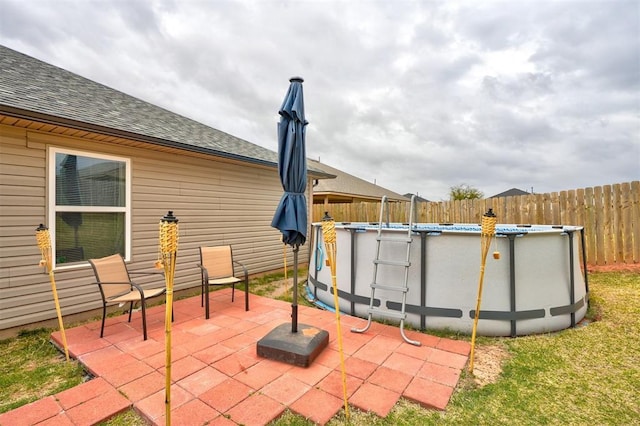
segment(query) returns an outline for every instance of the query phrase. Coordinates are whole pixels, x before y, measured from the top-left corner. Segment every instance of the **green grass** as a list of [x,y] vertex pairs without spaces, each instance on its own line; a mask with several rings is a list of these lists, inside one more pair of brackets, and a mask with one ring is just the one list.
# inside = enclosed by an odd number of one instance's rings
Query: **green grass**
[[[523,425],[582,425],[586,424],[609,425],[640,424],[640,299],[640,274],[626,273],[595,273],[590,275],[591,306],[588,316],[596,321],[584,326],[559,332],[518,338],[480,338],[478,345],[504,345],[510,356],[503,366],[503,373],[496,383],[479,388],[465,370],[459,385],[444,413],[425,410],[418,405],[402,400],[384,420],[371,414],[354,411],[350,423],[338,416],[329,423],[333,426],[344,425],[474,425],[516,424]],[[310,424],[294,414],[289,413],[274,422],[275,426]],[[442,336],[458,338],[463,336],[439,332]]]
[[[341,411],[329,425],[458,425],[462,424],[487,425],[518,424],[581,425],[585,424],[612,425],[640,424],[640,279],[640,274],[626,273],[590,273],[591,306],[587,316],[596,320],[584,326],[555,333],[515,338],[478,338],[478,346],[497,345],[505,347],[509,354],[497,382],[478,387],[468,372],[464,371],[445,413],[430,411],[402,399],[385,419],[353,409],[349,422]],[[76,385],[82,381],[83,371],[76,362],[67,363],[49,342],[49,330],[37,330],[0,342],[0,355],[4,361],[0,371],[0,413]],[[273,283],[283,279],[282,273],[250,281],[251,292],[267,295],[278,289]],[[131,409],[111,420],[108,425],[143,425],[144,421]],[[311,426],[310,422],[288,411],[272,426]],[[442,336],[469,340],[468,336],[438,332]]]
[[84,376],[84,371],[79,362],[72,360],[66,362],[65,358],[49,341],[52,329],[38,329],[36,330],[22,332],[15,338],[0,341],[0,404],[0,413],[2,413],[64,390],[82,383]]

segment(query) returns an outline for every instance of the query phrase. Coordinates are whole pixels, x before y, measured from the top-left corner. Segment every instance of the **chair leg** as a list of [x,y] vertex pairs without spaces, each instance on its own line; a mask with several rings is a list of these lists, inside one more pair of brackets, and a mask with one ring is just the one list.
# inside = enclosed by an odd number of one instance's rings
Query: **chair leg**
[[106,316],[106,303],[103,303],[103,311],[102,320],[100,337],[102,338],[103,336],[105,322]]
[[129,315],[128,322],[131,322],[133,307],[133,301],[130,302]]
[[146,342],[147,338],[146,317],[145,301],[144,297],[143,299],[142,297],[141,302],[142,321],[143,325],[143,333],[144,339]]
[[245,279],[245,311],[249,311],[249,287],[248,280]]
[[206,319],[209,319],[210,318],[209,307],[209,286],[207,282],[204,286],[205,288],[205,290],[203,292],[205,299],[205,315]]
[[204,279],[201,284],[201,307],[204,307],[204,300],[205,284]]
[[232,284],[232,302],[234,302],[235,288],[235,284],[236,283]]

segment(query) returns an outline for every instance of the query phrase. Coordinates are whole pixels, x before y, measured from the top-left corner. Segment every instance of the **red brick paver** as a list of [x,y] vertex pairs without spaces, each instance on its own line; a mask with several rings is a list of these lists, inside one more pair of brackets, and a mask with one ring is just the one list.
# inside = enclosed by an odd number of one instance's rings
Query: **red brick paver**
[[[303,306],[298,307],[300,321],[328,331],[330,335],[329,344],[307,369],[260,357],[256,353],[257,341],[278,325],[290,321],[290,307],[287,303],[251,295],[251,311],[244,311],[244,296],[240,290],[232,304],[229,289],[211,293],[211,319],[205,320],[199,296],[175,302],[172,327],[171,402],[172,423],[178,425],[265,425],[279,417],[288,408],[317,424],[324,425],[344,408],[341,360],[333,313]],[[148,309],[148,340],[143,341],[140,314],[136,312],[129,324],[126,315],[108,318],[104,338],[100,338],[100,322],[90,323],[66,331],[70,355],[80,360],[96,378],[74,388],[0,415],[0,425],[89,425],[101,422],[132,406],[153,425],[165,425],[165,352],[164,305]],[[441,410],[445,409],[468,359],[470,347],[468,342],[441,338],[407,330],[407,336],[423,343],[419,348],[404,342],[397,327],[373,323],[367,333],[350,333],[351,327],[362,327],[363,320],[343,315],[341,319],[343,356],[346,372],[347,394],[351,408],[372,412],[385,417],[400,398],[405,397],[426,407]],[[60,332],[54,332],[51,339],[61,346]]]

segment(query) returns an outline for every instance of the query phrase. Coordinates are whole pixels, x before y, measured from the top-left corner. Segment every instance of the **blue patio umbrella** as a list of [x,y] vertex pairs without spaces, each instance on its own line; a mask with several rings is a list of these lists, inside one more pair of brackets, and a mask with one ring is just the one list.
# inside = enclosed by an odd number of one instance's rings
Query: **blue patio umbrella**
[[309,325],[300,324],[301,332],[298,332],[298,310],[297,299],[298,257],[299,247],[305,243],[307,226],[307,209],[305,193],[307,188],[307,174],[305,140],[305,126],[308,124],[304,116],[304,106],[302,85],[303,79],[299,77],[290,78],[291,84],[279,111],[281,117],[278,126],[278,168],[284,193],[276,209],[271,225],[281,231],[283,243],[293,246],[294,262],[292,316],[291,331],[286,323],[279,325],[257,342],[257,352],[258,356],[281,361],[306,368],[328,344],[329,338],[328,332]]
[[281,231],[284,243],[294,246],[302,245],[306,242],[307,222],[307,207],[306,200],[307,172],[305,138],[305,128],[308,123],[305,119],[304,110],[303,89],[302,85],[303,79],[299,77],[293,77],[289,88],[279,112],[281,117],[278,126],[278,168],[282,186],[285,191],[275,212],[271,225]]
[[294,254],[294,275],[292,317],[292,332],[297,332],[297,277],[298,255],[299,246],[305,244],[307,229],[307,203],[305,194],[307,185],[307,171],[305,141],[305,128],[308,123],[305,119],[302,78],[293,76],[290,80],[290,86],[279,111],[280,119],[278,126],[278,169],[284,193],[276,209],[271,225],[281,231],[284,243],[292,246]]

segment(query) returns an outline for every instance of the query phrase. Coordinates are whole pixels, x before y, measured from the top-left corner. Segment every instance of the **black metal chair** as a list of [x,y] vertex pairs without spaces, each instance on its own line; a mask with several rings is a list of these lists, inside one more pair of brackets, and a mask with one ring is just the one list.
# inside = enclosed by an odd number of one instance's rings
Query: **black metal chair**
[[146,300],[150,298],[162,295],[166,292],[166,287],[161,287],[146,289],[135,283],[130,279],[130,274],[147,275],[164,274],[160,271],[156,272],[129,272],[123,258],[119,253],[98,259],[90,259],[89,262],[93,269],[103,302],[103,313],[100,337],[103,337],[107,305],[111,304],[130,303],[128,321],[131,322],[133,308],[134,302],[140,302],[142,318],[144,340],[147,340],[146,315]]
[[[245,286],[245,310],[249,311],[249,301],[248,272],[245,266],[240,262],[233,260],[232,249],[230,245],[220,246],[208,247],[206,246],[200,247],[200,263],[196,265],[201,269],[201,287],[202,291],[201,296],[201,306],[205,306],[205,311],[206,319],[210,318],[209,305],[209,286],[216,285],[232,285],[232,302],[234,301],[235,287],[237,283],[244,282]],[[244,278],[237,278],[234,274],[234,265],[238,266],[243,270]]]

